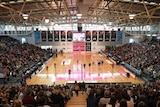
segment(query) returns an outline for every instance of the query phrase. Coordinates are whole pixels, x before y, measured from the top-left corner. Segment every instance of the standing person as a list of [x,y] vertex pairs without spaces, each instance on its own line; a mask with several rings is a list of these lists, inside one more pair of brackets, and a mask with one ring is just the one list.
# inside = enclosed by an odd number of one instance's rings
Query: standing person
[[47,75],[48,73],[48,66],[47,64],[46,69]]
[[91,73],[90,66],[91,68],[91,63],[88,64],[89,68],[89,77]]
[[105,107],[119,107],[119,102],[118,104],[117,100],[115,96],[111,96],[109,103],[107,103]]
[[126,100],[127,104],[128,107],[134,107],[134,102],[132,98],[131,98],[127,92],[123,91],[120,93],[122,93],[122,97]]
[[56,70],[56,63],[54,63],[55,73],[55,78],[57,73]]
[[81,84],[82,91],[81,89],[83,95],[83,93],[84,93],[86,89],[85,87],[85,83],[84,80]]
[[125,99],[121,99],[119,103],[119,107],[129,107],[127,105],[127,101]]
[[110,90],[106,90],[105,92],[104,90],[104,96],[100,98],[99,102],[98,103],[98,107],[103,107],[110,102],[111,94]]
[[65,61],[63,61],[63,65],[65,65]]
[[71,69],[68,70],[69,78],[70,78],[71,73]]
[[103,59],[101,62],[101,63],[103,67],[103,62],[104,64]]
[[74,88],[76,95],[77,97],[78,95],[78,93],[80,89],[79,84],[78,85],[77,81],[75,81]]
[[100,70],[100,66],[101,62],[99,60],[98,62],[98,67]]
[[97,107],[96,104],[97,100],[95,96],[94,95],[94,90],[92,89],[89,93],[89,94],[86,100],[87,104],[87,107]]
[[85,63],[84,66],[84,70],[86,66],[86,65]]

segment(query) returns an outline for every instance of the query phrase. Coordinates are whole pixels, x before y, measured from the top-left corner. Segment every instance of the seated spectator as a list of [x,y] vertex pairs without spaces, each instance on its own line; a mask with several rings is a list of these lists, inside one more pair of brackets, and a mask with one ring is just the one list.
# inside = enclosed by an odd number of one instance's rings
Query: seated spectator
[[33,90],[29,89],[25,92],[25,94],[22,100],[24,106],[36,107],[34,106],[36,106],[36,102],[33,96],[32,95],[32,91]]
[[22,101],[17,99],[15,100],[14,101],[14,106],[12,107],[23,107],[22,102]]
[[127,102],[127,106],[130,107],[134,107],[134,102],[132,98],[131,100],[131,98],[128,94],[127,92],[123,91],[122,94],[122,98],[124,98]]
[[119,107],[119,105],[115,96],[111,96],[109,103],[107,103],[105,107]]
[[48,102],[48,97],[47,96],[44,92],[43,90],[40,90],[37,94],[36,98],[36,102],[37,106],[42,106],[47,105],[49,101]]
[[3,100],[2,98],[2,107],[11,107],[13,106],[9,104],[8,99],[4,98]]
[[[0,48],[0,58],[1,62],[0,65],[0,69],[3,74],[5,74],[6,79],[5,83],[9,82],[11,79],[9,78],[13,78],[17,79],[17,77],[21,77],[22,74],[26,75],[26,78],[30,77],[31,74],[36,72],[34,71],[37,70],[39,66],[38,63],[40,62],[44,63],[46,61],[51,57],[52,57],[52,51],[48,50],[50,49],[45,50],[31,44],[26,43],[22,44],[17,40],[7,36],[1,36],[0,43],[4,45],[1,45]],[[28,71],[32,71],[28,73],[25,72]],[[34,65],[35,67],[32,66]],[[20,82],[23,83],[22,81]],[[19,79],[21,80],[23,79]]]
[[50,94],[51,104],[54,105],[59,105],[59,107],[64,107],[64,100],[65,100],[63,96],[62,96],[58,90],[59,89],[53,89],[51,96]]
[[129,107],[127,105],[127,101],[125,99],[121,99],[119,103],[119,107]]
[[146,107],[146,104],[142,101],[139,102],[137,107]]
[[99,102],[98,107],[102,107],[106,104],[109,103],[111,95],[111,94],[109,90],[106,90],[104,93],[104,97],[100,98]]

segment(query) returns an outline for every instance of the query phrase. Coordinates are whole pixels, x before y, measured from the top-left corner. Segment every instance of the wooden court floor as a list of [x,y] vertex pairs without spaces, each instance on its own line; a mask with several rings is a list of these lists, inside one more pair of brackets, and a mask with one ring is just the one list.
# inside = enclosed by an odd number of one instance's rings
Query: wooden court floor
[[[87,83],[113,83],[130,82],[134,84],[137,84],[142,83],[144,82],[140,79],[134,76],[127,77],[126,74],[126,72],[130,72],[126,70],[126,69],[119,65],[114,65],[113,67],[113,63],[112,61],[101,54],[97,53],[74,53],[70,54],[58,54],[58,56],[50,59],[45,65],[44,63],[42,70],[37,72],[34,76],[33,74],[31,79],[27,79],[26,81],[28,85],[32,85],[39,84],[39,85],[46,84],[44,85],[60,84],[71,83],[75,81],[84,81]],[[102,64],[98,65],[98,62]],[[85,63],[85,68],[84,66]],[[103,65],[102,63],[103,61]],[[47,68],[48,66],[48,70]],[[69,73],[70,71],[70,75]]]

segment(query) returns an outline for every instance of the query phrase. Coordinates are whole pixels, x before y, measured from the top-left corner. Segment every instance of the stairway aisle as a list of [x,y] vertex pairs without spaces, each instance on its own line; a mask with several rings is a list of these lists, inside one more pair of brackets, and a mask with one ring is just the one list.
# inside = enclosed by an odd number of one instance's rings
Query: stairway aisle
[[75,93],[74,92],[73,97],[70,97],[72,98],[68,101],[67,106],[68,107],[86,107],[86,102],[87,94],[85,93],[82,94],[80,91],[78,96],[77,97]]

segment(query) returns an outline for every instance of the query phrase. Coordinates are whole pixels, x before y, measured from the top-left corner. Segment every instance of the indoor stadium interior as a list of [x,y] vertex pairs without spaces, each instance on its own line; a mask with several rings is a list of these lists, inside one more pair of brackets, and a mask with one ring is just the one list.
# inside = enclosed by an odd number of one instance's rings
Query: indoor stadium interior
[[160,107],[160,0],[0,0],[0,88],[0,107]]

